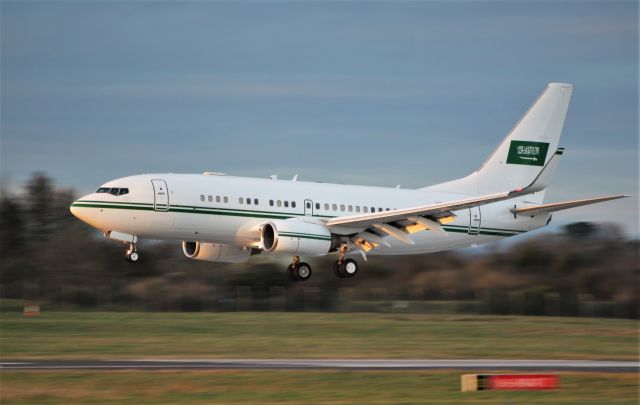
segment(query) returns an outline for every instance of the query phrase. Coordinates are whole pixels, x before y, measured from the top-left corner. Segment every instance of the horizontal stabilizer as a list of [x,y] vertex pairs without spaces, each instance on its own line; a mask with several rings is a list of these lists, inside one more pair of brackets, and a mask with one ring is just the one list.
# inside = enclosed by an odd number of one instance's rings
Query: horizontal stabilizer
[[533,216],[541,214],[549,213],[566,209],[587,205],[608,201],[628,197],[627,195],[618,195],[614,196],[609,196],[571,201],[556,203],[552,203],[523,208],[514,208],[509,210],[516,215],[526,215]]

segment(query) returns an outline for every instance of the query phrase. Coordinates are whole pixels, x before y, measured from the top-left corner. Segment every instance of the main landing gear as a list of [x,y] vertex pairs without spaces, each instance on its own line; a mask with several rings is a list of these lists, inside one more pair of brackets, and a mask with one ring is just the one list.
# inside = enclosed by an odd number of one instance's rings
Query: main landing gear
[[312,270],[309,264],[304,262],[300,262],[299,256],[294,256],[291,264],[288,266],[287,271],[289,278],[293,281],[305,281],[309,279],[312,274]]
[[135,243],[129,243],[129,247],[126,253],[126,257],[127,261],[132,262],[134,263],[139,261],[140,257],[139,253],[137,252],[137,248]]
[[333,267],[334,275],[339,278],[350,278],[355,277],[358,271],[358,265],[356,261],[352,259],[345,259],[345,256],[348,250],[347,244],[343,244],[338,251],[338,260],[334,263]]
[[[333,265],[334,274],[339,278],[351,278],[357,275],[359,267],[356,261],[349,258],[345,258],[348,248],[345,243],[338,251],[338,260]],[[290,280],[295,281],[305,281],[311,278],[312,272],[311,266],[307,263],[301,262],[299,256],[293,256],[292,263],[288,266],[287,271]]]

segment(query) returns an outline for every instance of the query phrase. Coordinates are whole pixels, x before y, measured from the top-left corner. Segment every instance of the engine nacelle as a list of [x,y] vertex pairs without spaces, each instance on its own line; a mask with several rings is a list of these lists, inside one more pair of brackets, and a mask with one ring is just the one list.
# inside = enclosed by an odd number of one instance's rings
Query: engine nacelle
[[317,256],[326,254],[332,250],[332,235],[324,225],[308,223],[296,218],[286,220],[275,220],[262,225],[261,230],[261,247],[267,252]]
[[183,241],[181,246],[186,257],[197,260],[233,263],[239,263],[247,261],[251,255],[252,250],[249,248],[240,247],[229,245],[191,241]]

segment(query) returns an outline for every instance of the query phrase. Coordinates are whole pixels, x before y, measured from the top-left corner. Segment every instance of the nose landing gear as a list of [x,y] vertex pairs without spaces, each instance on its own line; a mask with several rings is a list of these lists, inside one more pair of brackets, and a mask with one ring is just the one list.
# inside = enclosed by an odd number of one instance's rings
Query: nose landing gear
[[135,243],[129,243],[129,247],[126,253],[126,257],[127,261],[134,263],[139,261],[140,257],[139,253],[137,252],[137,248]]

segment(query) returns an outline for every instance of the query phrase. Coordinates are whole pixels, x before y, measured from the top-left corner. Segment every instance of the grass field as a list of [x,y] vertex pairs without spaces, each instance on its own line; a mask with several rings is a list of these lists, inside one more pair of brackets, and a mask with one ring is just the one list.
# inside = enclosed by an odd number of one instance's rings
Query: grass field
[[[117,313],[95,312],[43,312],[39,317],[28,318],[4,306],[0,320],[0,347],[2,359],[251,358],[457,358],[638,360],[638,322],[633,320],[491,316],[432,316],[412,315],[319,313]],[[339,404],[352,403],[385,404],[395,403],[552,404],[636,404],[638,399],[638,376],[633,373],[562,373],[560,389],[550,392],[494,392],[460,393],[460,371],[355,371],[318,370],[198,371],[4,371],[0,372],[0,401],[4,404],[111,403],[120,404],[161,403],[320,403]]]
[[43,312],[39,317],[27,318],[16,312],[3,312],[0,321],[0,348],[3,359],[63,359],[185,358],[450,358],[551,359],[581,359],[636,360],[638,355],[638,322],[631,320],[494,316],[431,316],[413,315],[313,313],[114,313],[92,312]]
[[483,404],[637,404],[637,376],[633,374],[601,374],[593,373],[560,375],[560,389],[546,392],[482,392],[460,393],[460,372],[448,372],[401,371],[393,372],[369,371],[350,372],[328,371],[224,371],[151,372],[131,371],[107,372],[18,372],[2,372],[2,404],[55,404],[59,403],[106,404],[178,403],[182,404],[217,403],[267,404],[272,403],[311,404],[317,403],[334,404],[356,403],[361,404],[411,404],[415,403],[456,404],[462,403]]

